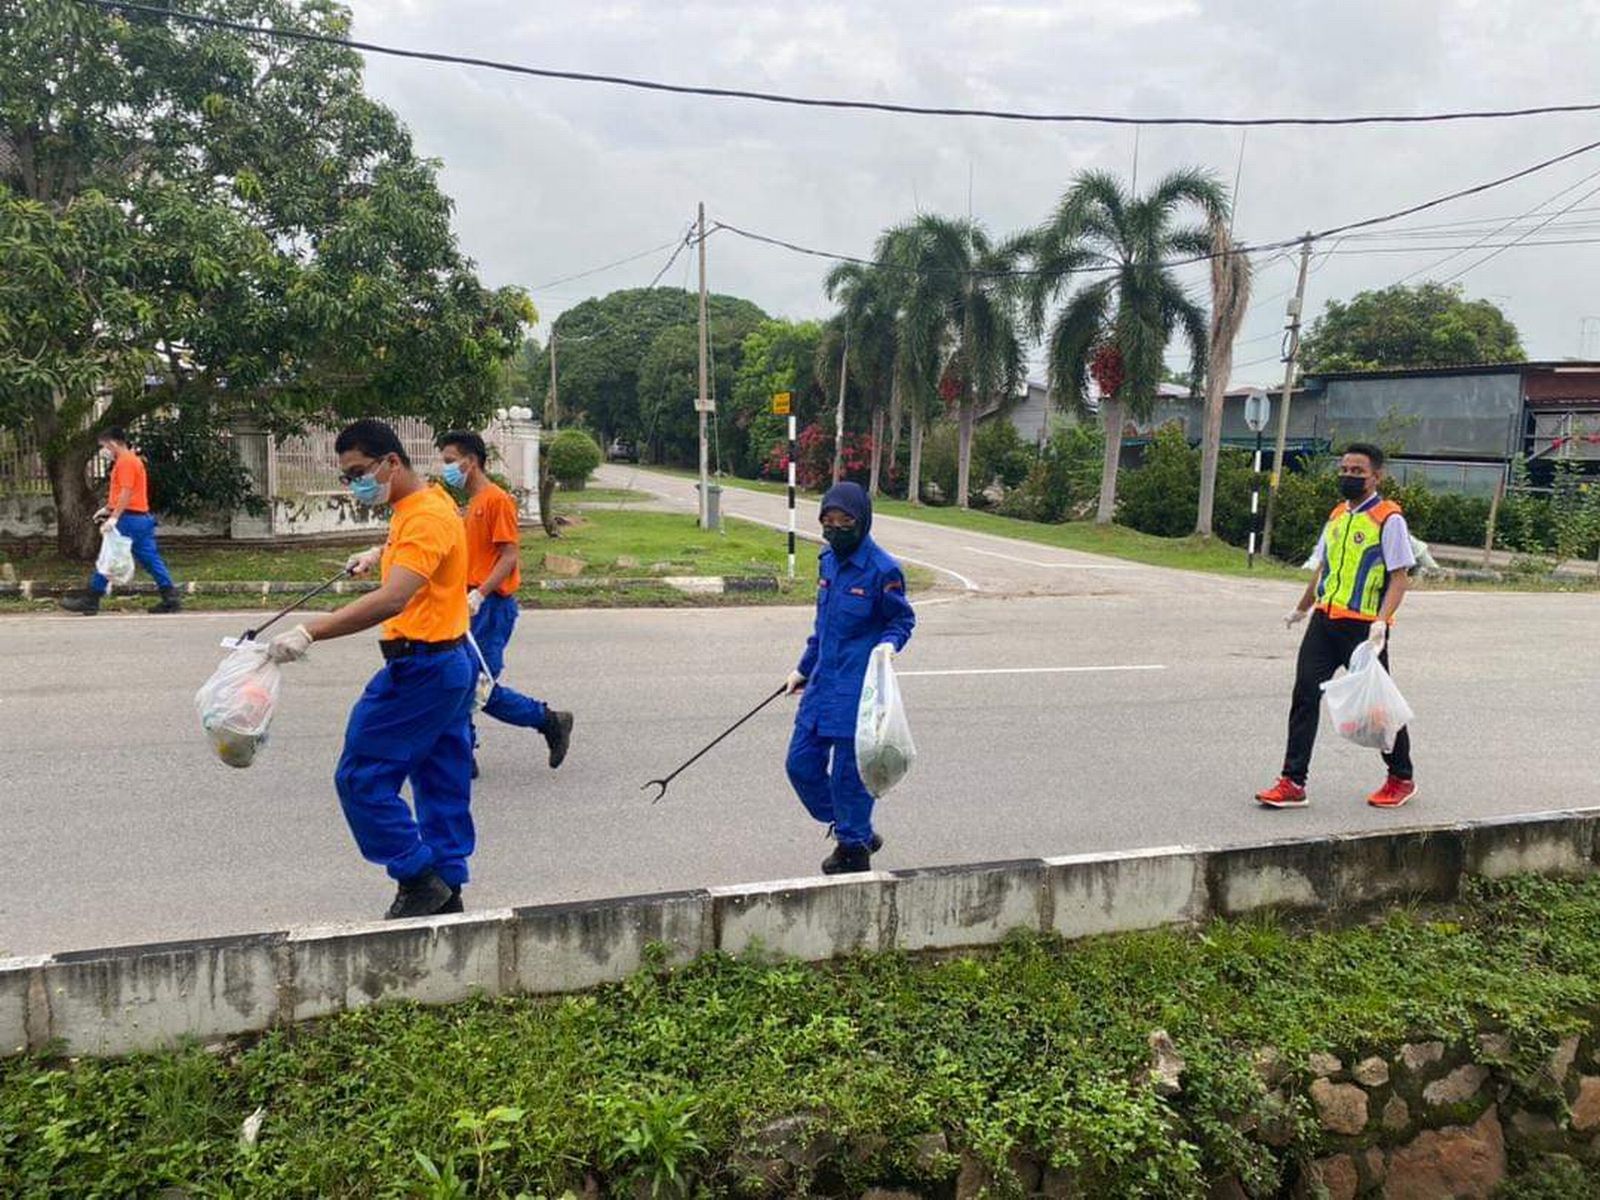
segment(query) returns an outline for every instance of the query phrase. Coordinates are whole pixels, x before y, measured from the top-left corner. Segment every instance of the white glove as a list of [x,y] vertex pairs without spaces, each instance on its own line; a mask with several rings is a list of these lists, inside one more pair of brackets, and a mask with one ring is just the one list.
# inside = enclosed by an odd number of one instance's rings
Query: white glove
[[1308,615],[1306,611],[1298,608],[1296,608],[1285,616],[1284,621],[1286,628],[1291,629],[1306,620]]
[[382,547],[372,547],[349,557],[345,565],[347,571],[356,576],[367,575],[381,565]]
[[1385,645],[1388,631],[1387,623],[1381,619],[1372,622],[1367,641],[1372,644],[1377,651],[1381,653]]
[[270,661],[281,664],[305,659],[313,642],[312,636],[302,623],[290,631],[276,636],[268,643],[267,656]]
[[105,522],[110,515],[111,511],[109,507],[100,507],[93,516],[92,520],[97,524]]
[[784,695],[793,695],[803,690],[808,678],[796,670],[789,672],[786,682]]
[[476,616],[485,600],[483,593],[477,589],[469,589],[467,597],[467,604],[469,612],[469,616]]

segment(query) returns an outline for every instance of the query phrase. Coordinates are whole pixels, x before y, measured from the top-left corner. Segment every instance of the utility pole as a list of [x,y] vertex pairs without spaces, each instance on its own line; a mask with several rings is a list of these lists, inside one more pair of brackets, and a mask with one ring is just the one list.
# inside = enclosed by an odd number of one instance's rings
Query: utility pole
[[836,483],[841,481],[843,474],[843,446],[845,435],[845,399],[847,383],[847,362],[849,343],[849,314],[846,310],[844,321],[843,346],[841,350],[839,382],[839,393],[836,414],[836,444],[831,482]]
[[699,329],[698,334],[699,352],[699,387],[697,404],[699,443],[699,512],[701,529],[710,530],[709,489],[709,461],[707,431],[707,416],[710,405],[708,382],[708,337],[705,224],[704,203],[698,205],[697,232],[698,236],[699,286]]
[[1296,292],[1287,309],[1289,341],[1276,436],[1275,450],[1261,546],[1263,558],[1270,554],[1274,522],[1285,455],[1291,398],[1296,372],[1300,342],[1301,319],[1312,237],[1309,230],[1302,241]]
[[559,404],[557,380],[557,335],[553,325],[549,343],[550,359],[550,378],[549,393],[545,416],[552,433],[558,428],[559,416]]

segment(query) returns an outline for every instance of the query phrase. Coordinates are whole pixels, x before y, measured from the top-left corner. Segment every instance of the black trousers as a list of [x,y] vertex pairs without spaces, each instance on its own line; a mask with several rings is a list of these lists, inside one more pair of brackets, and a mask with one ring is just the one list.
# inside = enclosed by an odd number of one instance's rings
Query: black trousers
[[[1320,685],[1348,664],[1350,656],[1369,635],[1371,626],[1365,621],[1331,618],[1322,610],[1313,611],[1299,650],[1294,689],[1289,719],[1287,746],[1282,774],[1300,785],[1305,785],[1319,724],[1322,698]],[[1408,729],[1402,729],[1397,736],[1393,751],[1381,755],[1392,776],[1409,781],[1413,775]],[[1389,659],[1387,642],[1379,661],[1388,669]]]

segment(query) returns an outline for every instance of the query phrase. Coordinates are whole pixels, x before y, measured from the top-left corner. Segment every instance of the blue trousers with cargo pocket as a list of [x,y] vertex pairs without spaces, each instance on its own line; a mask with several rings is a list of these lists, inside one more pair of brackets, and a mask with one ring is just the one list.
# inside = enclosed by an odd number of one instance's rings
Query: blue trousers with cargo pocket
[[[520,611],[516,597],[497,594],[487,597],[472,620],[472,634],[492,675],[498,677],[503,670],[505,649],[513,633]],[[497,683],[483,707],[484,714],[507,724],[542,730],[546,724],[547,710],[545,703]]]
[[[476,841],[470,808],[472,757],[470,714],[477,666],[465,644],[443,653],[394,659],[373,677],[352,710],[334,779],[344,815],[362,855],[399,881],[412,878],[431,868],[453,888],[469,881],[468,862]],[[411,786],[411,805],[399,793],[407,780]]]
[[868,846],[873,836],[872,819],[874,799],[861,779],[857,767],[854,737],[828,737],[821,734],[814,723],[797,719],[787,756],[786,769],[791,783],[809,814],[821,823],[833,825],[838,842],[848,846]]

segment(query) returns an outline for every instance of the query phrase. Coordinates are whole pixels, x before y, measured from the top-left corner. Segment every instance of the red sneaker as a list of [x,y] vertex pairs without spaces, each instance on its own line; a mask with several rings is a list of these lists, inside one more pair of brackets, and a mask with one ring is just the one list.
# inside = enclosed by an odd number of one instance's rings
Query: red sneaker
[[1418,790],[1416,784],[1412,781],[1389,776],[1382,787],[1368,797],[1369,805],[1380,808],[1399,808],[1416,796]]
[[1270,789],[1258,792],[1255,798],[1261,805],[1272,808],[1291,808],[1306,807],[1309,803],[1305,788],[1287,777],[1283,777]]

